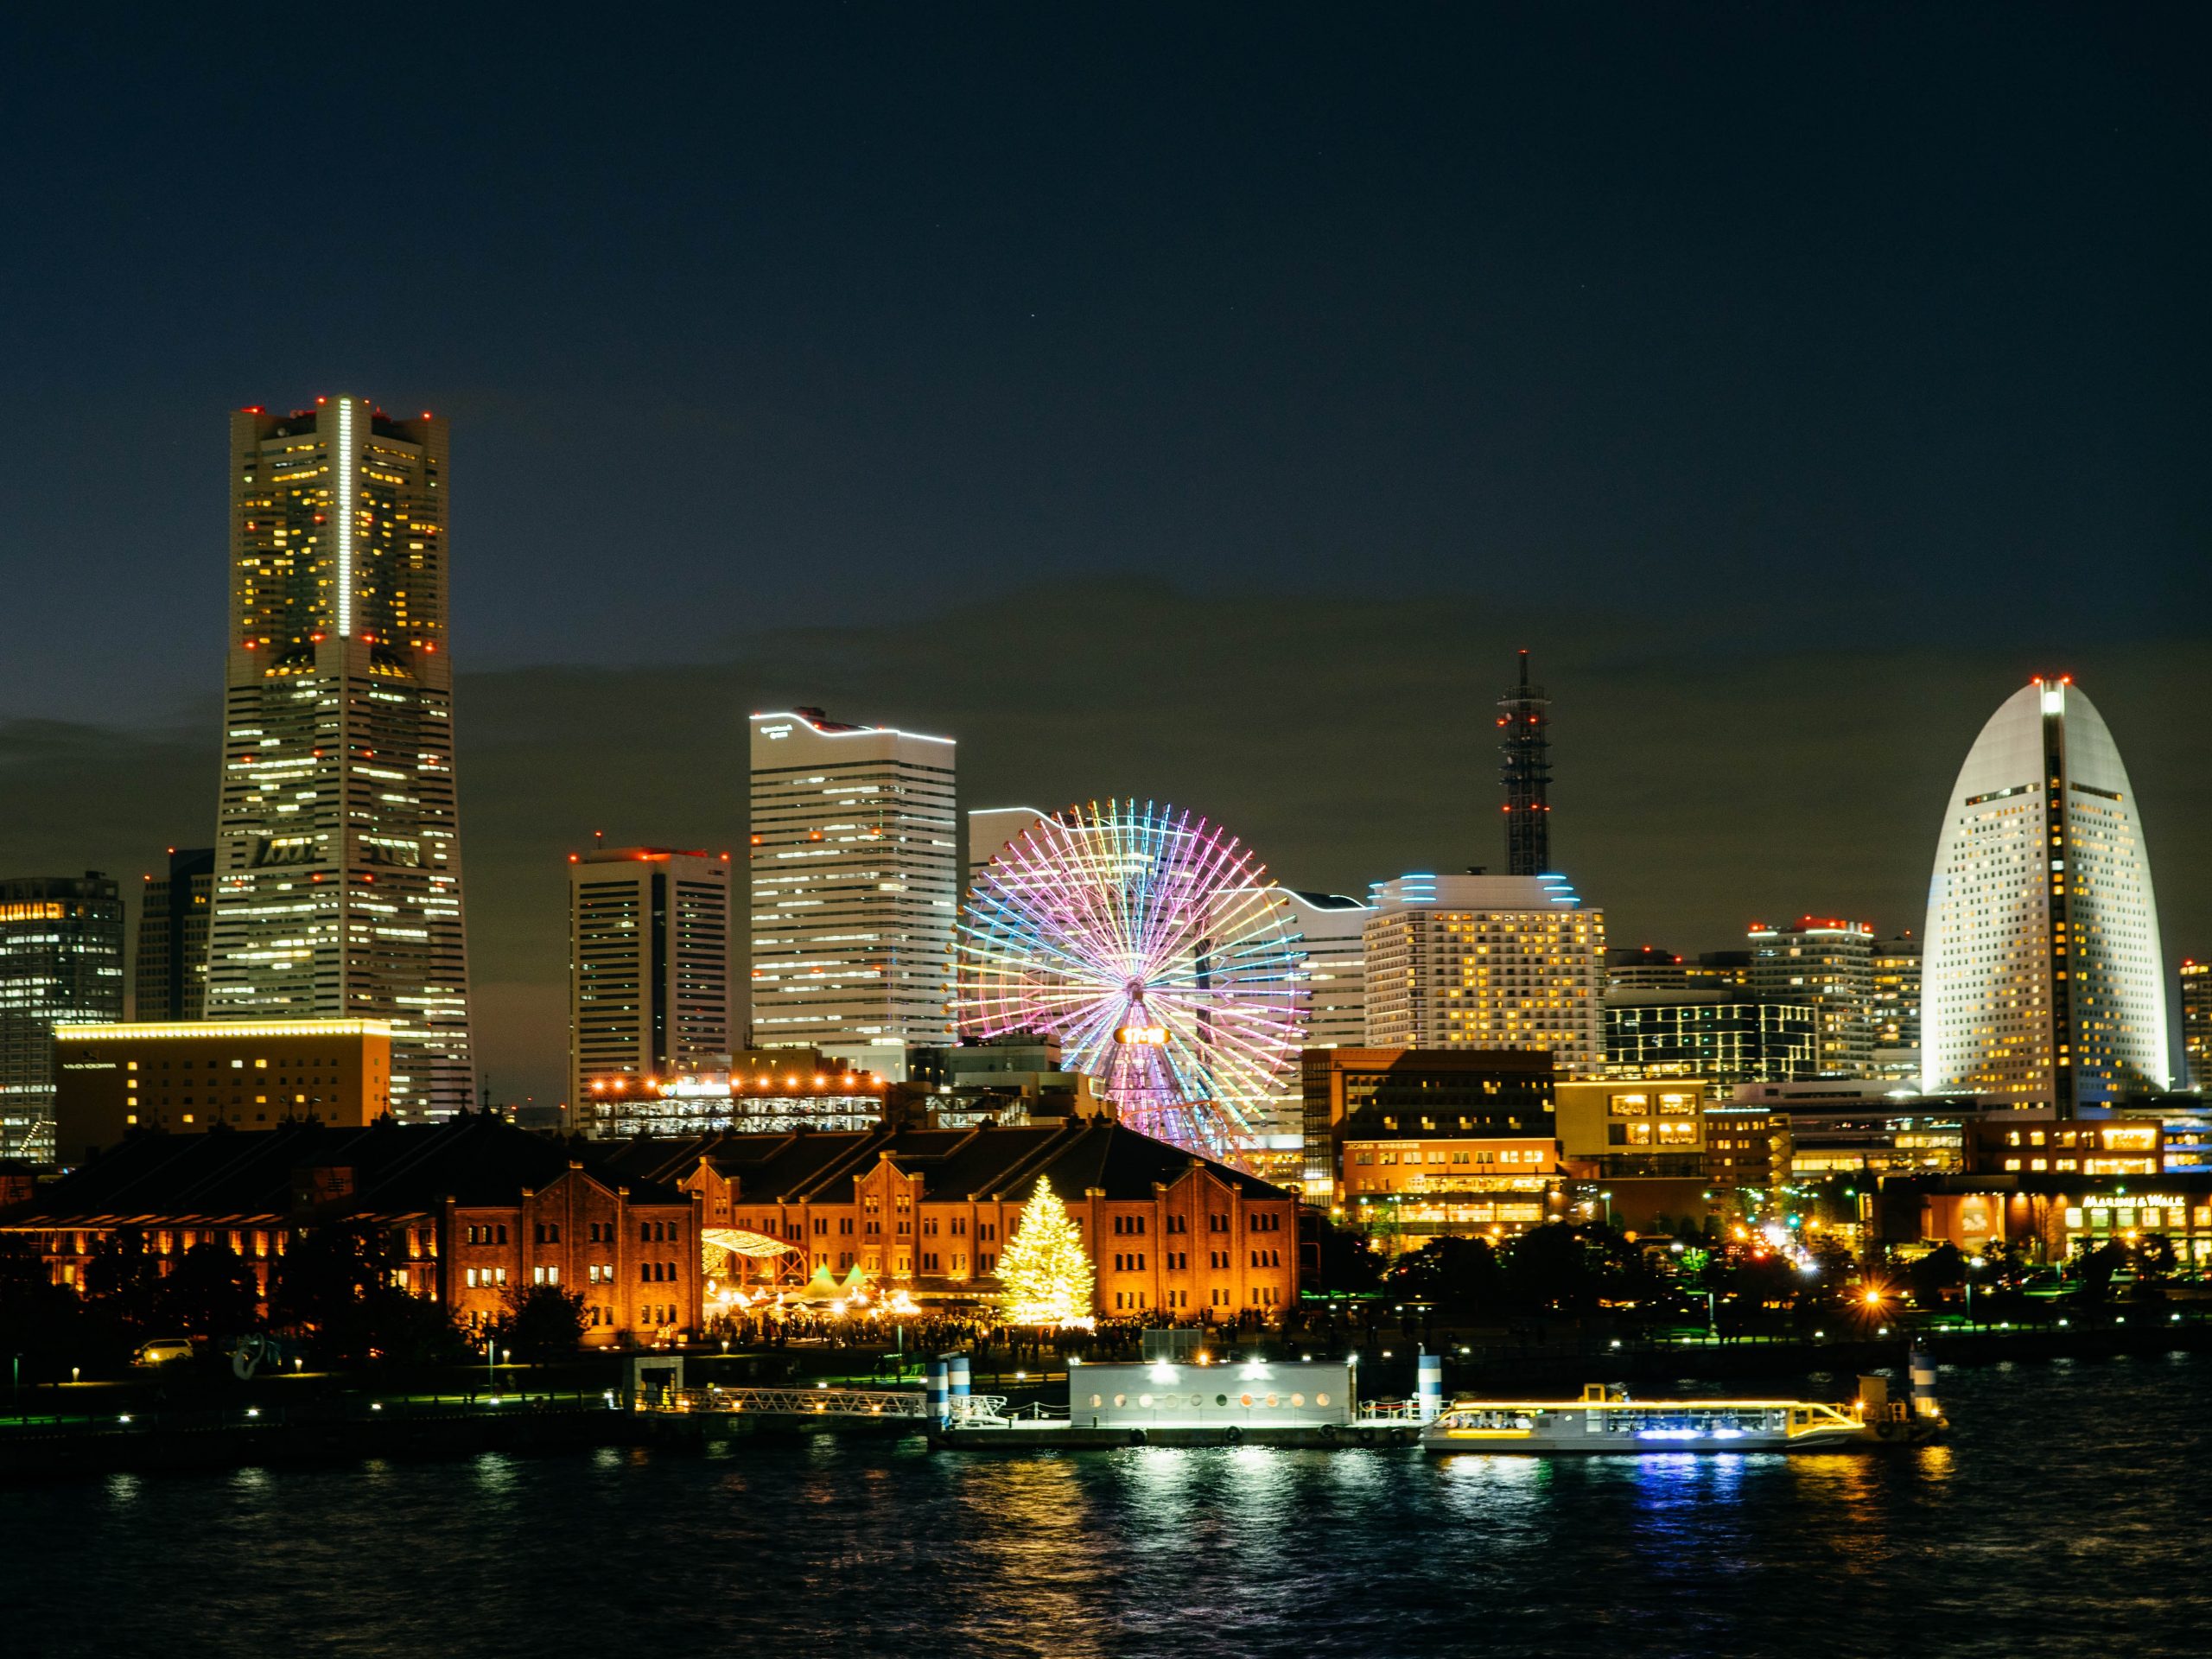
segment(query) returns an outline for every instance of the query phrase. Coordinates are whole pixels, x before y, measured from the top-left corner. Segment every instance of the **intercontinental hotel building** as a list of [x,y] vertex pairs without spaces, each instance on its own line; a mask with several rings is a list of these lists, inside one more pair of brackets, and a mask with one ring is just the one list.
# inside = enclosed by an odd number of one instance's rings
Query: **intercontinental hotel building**
[[2169,1083],[2166,1014],[2156,905],[2139,809],[2112,735],[2090,699],[2065,678],[2036,680],[2011,696],[1986,723],[1957,777],[1939,840],[1926,917],[1923,991],[1923,1087],[1929,1092],[1970,1092],[2065,1116],[2135,1093],[2164,1090]]
[[390,1109],[403,1122],[443,1115],[469,1104],[472,1090],[448,632],[448,432],[443,420],[392,417],[358,397],[334,397],[282,416],[255,407],[235,412],[231,422],[231,589],[223,762],[205,1013],[213,1020],[370,1020],[391,1032]]

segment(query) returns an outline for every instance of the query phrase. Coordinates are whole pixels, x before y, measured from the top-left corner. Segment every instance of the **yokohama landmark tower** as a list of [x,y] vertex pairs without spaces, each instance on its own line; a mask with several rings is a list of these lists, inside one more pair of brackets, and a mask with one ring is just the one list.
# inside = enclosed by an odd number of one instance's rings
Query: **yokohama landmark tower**
[[392,1028],[391,1110],[404,1121],[442,1115],[469,1104],[472,1087],[448,634],[448,429],[442,419],[395,419],[359,398],[333,397],[282,416],[253,407],[233,414],[231,429],[231,588],[224,755],[207,1009],[213,1019],[376,1019]]

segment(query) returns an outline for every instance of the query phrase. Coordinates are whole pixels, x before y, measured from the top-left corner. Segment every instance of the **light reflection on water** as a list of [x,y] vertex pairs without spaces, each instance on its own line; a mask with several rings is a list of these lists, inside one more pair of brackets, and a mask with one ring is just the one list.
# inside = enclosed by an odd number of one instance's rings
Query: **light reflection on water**
[[968,1655],[1426,1656],[1486,1649],[1570,1654],[1828,1652],[1846,1631],[1853,1648],[1970,1654],[2192,1649],[2211,1610],[2195,1570],[2212,1363],[2161,1361],[1943,1373],[1956,1438],[1941,1446],[1865,1456],[1741,1453],[1587,1457],[1148,1446],[1039,1457],[931,1453],[919,1440],[746,1440],[724,1459],[632,1451],[104,1480],[12,1490],[0,1503],[0,1559],[9,1573],[10,1652],[86,1655],[199,1650],[337,1649],[362,1659],[759,1647],[783,1654],[946,1650]]

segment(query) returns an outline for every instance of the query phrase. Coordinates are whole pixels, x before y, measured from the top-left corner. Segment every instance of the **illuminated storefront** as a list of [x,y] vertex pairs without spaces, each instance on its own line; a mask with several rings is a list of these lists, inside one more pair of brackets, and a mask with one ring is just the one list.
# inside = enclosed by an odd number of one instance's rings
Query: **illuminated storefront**
[[1348,1140],[1344,1145],[1344,1201],[1350,1214],[1389,1250],[1414,1249],[1436,1236],[1503,1236],[1516,1234],[1562,1214],[1565,1202],[1557,1143],[1548,1139],[1436,1139]]

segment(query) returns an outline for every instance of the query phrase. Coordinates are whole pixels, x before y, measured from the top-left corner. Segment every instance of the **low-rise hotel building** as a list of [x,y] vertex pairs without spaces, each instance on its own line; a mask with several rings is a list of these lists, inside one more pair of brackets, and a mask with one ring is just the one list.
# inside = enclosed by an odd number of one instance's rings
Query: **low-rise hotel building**
[[1306,1159],[1306,1198],[1319,1206],[1344,1195],[1350,1173],[1344,1160],[1345,1143],[1353,1137],[1364,1141],[1434,1136],[1465,1141],[1552,1141],[1554,1135],[1554,1069],[1548,1054],[1521,1049],[1337,1048],[1306,1048],[1301,1065]]
[[363,1127],[391,1110],[391,1029],[381,1021],[357,1018],[290,1020],[225,1020],[58,1026],[54,1035],[58,1154],[72,1165],[141,1129],[192,1135],[214,1128],[266,1128],[286,1122],[312,1120],[331,1126]]
[[1703,1110],[1706,1090],[1703,1080],[1693,1078],[1661,1083],[1561,1083],[1555,1091],[1559,1140],[1563,1158],[1595,1177],[1664,1177],[1703,1179],[1707,1149]]

